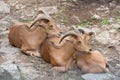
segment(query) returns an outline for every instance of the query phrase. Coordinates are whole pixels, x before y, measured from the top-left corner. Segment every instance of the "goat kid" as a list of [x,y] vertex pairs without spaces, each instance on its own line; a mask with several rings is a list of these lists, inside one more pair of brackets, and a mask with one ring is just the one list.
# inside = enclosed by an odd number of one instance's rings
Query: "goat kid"
[[107,67],[109,67],[108,63],[104,57],[99,51],[95,50],[96,51],[88,52],[90,53],[82,52],[78,53],[76,57],[76,61],[77,65],[81,70],[83,73],[97,73],[108,72],[109,71]]
[[[43,42],[40,48],[41,57],[47,62],[53,65],[54,67],[53,66],[52,70],[61,71],[59,72],[64,72],[71,68],[77,51],[81,51],[90,52],[91,50],[89,44],[89,38],[91,34],[92,33],[87,34],[85,33],[83,34],[79,34],[69,33],[65,35],[61,38],[62,37],[58,37],[56,36],[50,37]],[[65,41],[64,39],[65,37]],[[59,42],[60,40],[60,44]],[[69,38],[66,38],[67,37]]]
[[10,44],[21,49],[21,51],[25,53],[26,54],[33,56],[33,55],[36,56],[40,57],[40,55],[39,50],[38,52],[39,47],[43,41],[48,37],[46,36],[51,36],[55,35],[59,36],[60,34],[60,29],[56,26],[54,21],[51,17],[47,15],[42,11],[41,10],[41,14],[39,16],[31,25],[27,23],[17,23],[11,26],[10,31],[8,36]]

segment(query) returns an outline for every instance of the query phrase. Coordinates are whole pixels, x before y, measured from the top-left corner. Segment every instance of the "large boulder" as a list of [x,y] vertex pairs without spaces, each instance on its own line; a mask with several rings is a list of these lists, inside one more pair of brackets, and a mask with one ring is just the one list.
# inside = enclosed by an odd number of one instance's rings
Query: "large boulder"
[[108,73],[96,74],[89,73],[87,74],[82,75],[82,78],[85,80],[120,80],[120,77],[116,77],[116,76]]
[[2,1],[0,1],[0,13],[10,13],[10,6],[4,2]]

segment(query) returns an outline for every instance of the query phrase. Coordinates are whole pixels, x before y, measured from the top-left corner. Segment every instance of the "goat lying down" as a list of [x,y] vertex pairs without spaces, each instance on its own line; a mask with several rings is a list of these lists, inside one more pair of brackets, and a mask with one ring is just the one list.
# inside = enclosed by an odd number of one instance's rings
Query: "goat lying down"
[[[61,37],[54,36],[50,37],[43,42],[40,48],[41,57],[47,62],[53,65],[54,67],[51,69],[62,72],[66,71],[71,68],[72,65],[75,58],[76,53],[77,51],[81,51],[90,52],[91,50],[89,44],[89,40],[91,33],[87,34],[88,33],[81,34],[77,34],[69,33],[65,35],[61,38]],[[60,41],[61,43],[58,42]]]
[[47,15],[42,11],[41,10],[41,14],[32,24],[24,23],[17,23],[12,25],[10,29],[9,35],[8,36],[10,44],[21,49],[21,51],[27,54],[32,56],[35,55],[33,56],[38,56],[39,58],[40,54],[38,50],[40,49],[39,48],[39,47],[43,41],[48,37],[46,36],[59,35],[60,35],[60,30],[55,24],[54,20],[48,15]]
[[85,52],[78,53],[77,58],[76,56],[77,65],[81,70],[83,73],[97,73],[108,72],[108,68],[106,67],[109,67],[108,63],[103,56],[99,51],[96,50],[89,53],[85,53]]

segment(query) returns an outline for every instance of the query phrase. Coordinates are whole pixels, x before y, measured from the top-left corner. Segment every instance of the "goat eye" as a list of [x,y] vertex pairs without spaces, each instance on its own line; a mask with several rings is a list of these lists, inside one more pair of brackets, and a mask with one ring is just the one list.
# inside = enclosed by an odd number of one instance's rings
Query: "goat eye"
[[50,24],[49,29],[53,29],[53,26],[51,25]]

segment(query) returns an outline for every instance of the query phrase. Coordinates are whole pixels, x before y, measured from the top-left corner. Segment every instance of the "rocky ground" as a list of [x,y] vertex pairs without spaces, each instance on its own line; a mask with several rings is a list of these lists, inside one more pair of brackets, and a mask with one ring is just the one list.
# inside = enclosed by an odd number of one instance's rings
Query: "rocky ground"
[[[120,1],[118,0],[28,0],[0,0],[0,80],[120,80]],[[87,31],[93,31],[95,32],[95,36],[94,36],[92,41],[91,44],[93,48],[98,50],[101,51],[108,61],[110,65],[110,73],[94,74],[89,73],[87,74],[82,74],[80,70],[75,66],[72,69],[65,73],[60,73],[53,71],[49,70],[52,66],[44,61],[43,59],[34,57],[27,56],[22,53],[21,53],[19,49],[10,45],[7,36],[9,31],[10,25],[16,22],[29,22],[33,21],[33,18],[37,11],[41,10],[39,9],[46,10],[55,19],[57,24],[63,31],[64,32],[69,31],[75,29],[82,28],[86,30]]]

